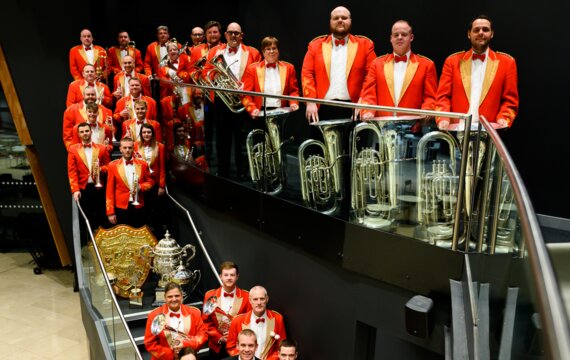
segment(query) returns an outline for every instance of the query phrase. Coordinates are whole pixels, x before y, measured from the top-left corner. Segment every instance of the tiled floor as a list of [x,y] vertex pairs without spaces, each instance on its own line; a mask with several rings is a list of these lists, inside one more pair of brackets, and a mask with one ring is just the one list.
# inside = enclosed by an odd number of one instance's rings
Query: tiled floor
[[43,359],[89,359],[89,346],[81,318],[79,293],[73,291],[73,273],[68,270],[43,270],[43,274],[35,275],[33,271],[35,264],[30,254],[25,252],[0,253],[0,359],[24,359],[28,360]]

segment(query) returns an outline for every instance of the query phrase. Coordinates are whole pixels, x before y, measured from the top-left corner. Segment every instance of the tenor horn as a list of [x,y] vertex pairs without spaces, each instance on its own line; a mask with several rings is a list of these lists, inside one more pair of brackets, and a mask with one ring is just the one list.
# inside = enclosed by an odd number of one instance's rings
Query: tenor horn
[[[280,126],[287,117],[291,111],[291,108],[280,108],[271,110],[265,112],[265,120],[267,132],[260,129],[255,129],[250,132],[247,137],[246,144],[251,178],[256,187],[261,188],[268,194],[275,195],[281,192],[284,188],[286,179],[283,169],[283,160],[281,152],[282,143],[280,133]],[[292,136],[289,141],[293,139]]]
[[[343,134],[344,126],[353,122],[349,119],[343,119],[341,120],[327,120],[310,124],[313,126],[318,126],[323,135],[324,143],[314,139],[310,139],[303,142],[300,146],[298,152],[302,197],[306,205],[324,214],[332,214],[336,212],[344,196],[343,192],[342,173],[343,167],[340,159],[343,155]],[[318,150],[309,155],[306,154],[311,147]]]
[[[204,79],[209,87],[215,87],[221,89],[236,90],[240,90],[242,85],[241,81],[236,77],[230,69],[223,56],[223,54],[218,54],[212,58],[209,62],[214,67],[204,74]],[[215,91],[218,96],[233,113],[240,113],[245,110],[241,100],[241,96],[238,94],[229,93],[222,91]]]
[[[397,209],[396,196],[396,184],[397,180],[392,165],[395,155],[390,149],[395,131],[390,130],[383,136],[381,131],[375,123],[358,123],[353,130],[351,153],[352,157],[351,176],[351,206],[358,223],[373,228],[385,228],[393,223],[393,210]],[[371,137],[361,136],[365,133],[372,133]],[[360,146],[364,142],[371,146]]]
[[[432,131],[421,138],[417,146],[417,194],[420,199],[418,203],[418,221],[421,231],[415,236],[434,244],[444,247],[450,247],[453,233],[453,225],[455,220],[455,210],[457,199],[457,190],[458,178],[456,172],[456,163],[455,158],[457,145],[455,140],[449,133],[438,131]],[[449,150],[449,161],[443,160],[433,160],[431,171],[426,171],[423,166],[427,156],[427,146],[431,141],[442,140],[448,144]]]

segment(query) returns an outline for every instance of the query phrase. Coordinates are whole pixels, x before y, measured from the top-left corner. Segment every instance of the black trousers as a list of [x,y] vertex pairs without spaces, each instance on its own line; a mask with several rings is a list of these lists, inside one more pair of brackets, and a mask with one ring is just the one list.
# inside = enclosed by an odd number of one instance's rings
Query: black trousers
[[241,113],[234,113],[228,109],[226,105],[218,98],[216,98],[214,109],[216,132],[216,145],[218,168],[218,176],[230,177],[231,159],[232,149],[234,153],[234,160],[237,178],[245,173],[245,156],[244,145],[247,134],[243,124],[248,121],[249,115],[245,111]]
[[115,214],[117,218],[117,224],[123,224],[128,225],[135,228],[139,228],[145,225],[147,219],[145,207],[137,208],[130,203],[127,209],[123,209],[115,208]]

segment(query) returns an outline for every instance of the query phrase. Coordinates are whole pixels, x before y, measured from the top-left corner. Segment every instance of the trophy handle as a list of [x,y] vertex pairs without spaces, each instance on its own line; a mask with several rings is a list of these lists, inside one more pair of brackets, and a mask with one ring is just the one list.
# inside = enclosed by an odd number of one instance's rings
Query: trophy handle
[[[196,249],[194,245],[188,244],[183,247],[182,251],[187,257],[185,266],[188,268],[190,261],[195,257],[196,253]],[[192,252],[191,255],[188,256],[188,252],[187,251],[189,248]]]

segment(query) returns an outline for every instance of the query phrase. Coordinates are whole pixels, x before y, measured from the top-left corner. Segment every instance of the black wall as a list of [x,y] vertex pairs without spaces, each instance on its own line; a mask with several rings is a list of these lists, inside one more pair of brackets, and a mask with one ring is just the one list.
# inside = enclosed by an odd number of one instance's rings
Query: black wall
[[[101,1],[77,2],[4,2],[0,11],[0,39],[36,147],[66,236],[71,239],[69,186],[66,175],[66,156],[61,137],[61,127],[67,87],[71,79],[68,67],[68,50],[79,42],[79,33],[84,28],[92,29],[97,45],[113,46],[118,29],[127,29],[139,48],[144,50],[149,42],[154,41],[156,25],[165,24],[171,28],[171,35],[183,42],[187,41],[192,27],[216,18],[225,26],[232,21],[239,21],[245,34],[245,42],[256,47],[265,35],[276,35],[281,41],[281,58],[293,62],[299,74],[307,43],[316,36],[327,33],[329,13],[338,3],[330,1],[309,2],[305,1],[275,2],[264,1],[198,2],[163,1],[145,5],[131,2]],[[520,172],[538,213],[570,219],[570,209],[565,203],[570,197],[570,188],[563,184],[568,151],[565,142],[570,125],[565,116],[566,94],[564,85],[568,83],[570,75],[567,64],[569,50],[565,43],[570,37],[565,21],[570,9],[570,3],[559,1],[528,4],[513,0],[472,2],[412,0],[404,3],[383,1],[371,2],[349,1],[344,4],[352,11],[353,33],[365,35],[375,41],[377,55],[390,51],[388,38],[391,24],[400,17],[409,20],[415,29],[414,51],[429,57],[436,63],[439,73],[447,55],[467,48],[466,23],[478,13],[486,13],[494,19],[495,36],[491,48],[509,53],[517,59],[519,79],[520,112],[512,128],[502,135]]]

